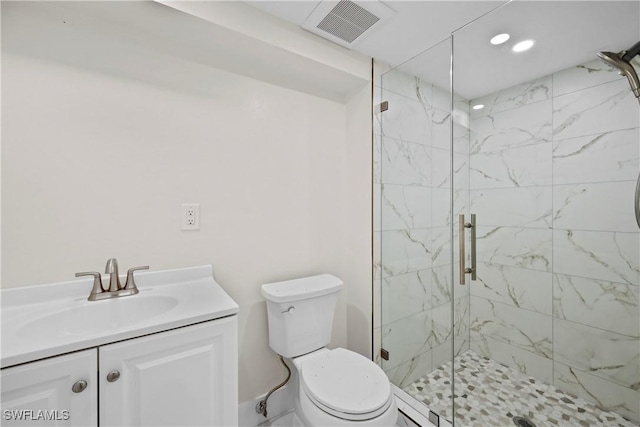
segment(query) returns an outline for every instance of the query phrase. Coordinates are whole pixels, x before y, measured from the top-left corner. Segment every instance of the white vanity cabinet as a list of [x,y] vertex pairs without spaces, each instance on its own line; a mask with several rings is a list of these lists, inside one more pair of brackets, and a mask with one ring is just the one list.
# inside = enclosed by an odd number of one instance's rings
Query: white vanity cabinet
[[136,276],[139,294],[96,301],[87,301],[88,292],[92,289],[92,280],[88,279],[0,290],[0,368],[2,426],[209,426],[233,426],[238,424],[238,306],[215,281],[211,265],[170,270],[142,272]]
[[25,426],[29,425],[46,426],[96,426],[98,417],[97,404],[97,349],[92,349],[21,365],[1,370],[1,388],[2,426]]
[[103,346],[98,349],[100,361],[100,426],[228,426],[237,425],[237,315],[226,318],[122,342]]
[[237,315],[224,318],[106,345],[91,349],[8,368],[1,371],[2,389],[2,426],[202,426],[237,426]]

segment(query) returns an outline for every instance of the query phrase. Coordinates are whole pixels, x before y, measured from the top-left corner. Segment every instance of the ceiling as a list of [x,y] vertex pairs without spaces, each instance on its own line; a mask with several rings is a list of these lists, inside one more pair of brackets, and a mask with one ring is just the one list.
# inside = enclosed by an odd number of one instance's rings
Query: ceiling
[[[42,59],[84,70],[101,73],[200,95],[206,93],[217,96],[218,87],[208,83],[212,67],[338,102],[345,102],[357,89],[367,85],[370,77],[369,63],[362,56],[332,45],[326,41],[269,15],[242,2],[202,1],[0,1],[2,12],[2,54],[10,53]],[[309,51],[322,53],[328,45],[331,59],[325,60],[326,55],[305,55]]]
[[[354,50],[421,77],[444,87],[449,87],[450,41],[440,43],[454,33],[454,81],[456,93],[469,100],[579,64],[595,59],[596,52],[603,50],[618,51],[628,48],[640,39],[640,0],[620,1],[414,1],[391,1],[384,2],[398,13],[388,21],[382,23],[354,45]],[[299,0],[295,1],[248,1],[250,5],[300,26],[320,2]],[[526,38],[534,39],[536,43],[530,51],[514,54],[510,49],[512,44]],[[511,33],[511,40],[502,46],[492,46],[488,40],[499,32]]]

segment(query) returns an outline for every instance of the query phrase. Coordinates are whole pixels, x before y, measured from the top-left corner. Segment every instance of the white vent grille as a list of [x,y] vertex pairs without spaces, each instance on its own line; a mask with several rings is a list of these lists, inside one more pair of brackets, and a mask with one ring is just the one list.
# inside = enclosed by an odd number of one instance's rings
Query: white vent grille
[[353,2],[348,0],[341,0],[321,22],[316,27],[347,42],[351,43],[372,26],[380,20],[380,18]]
[[351,47],[354,42],[359,41],[376,25],[394,15],[394,11],[379,1],[359,1],[344,0],[336,1],[327,0],[320,2],[311,14],[302,25],[303,28],[345,47]]

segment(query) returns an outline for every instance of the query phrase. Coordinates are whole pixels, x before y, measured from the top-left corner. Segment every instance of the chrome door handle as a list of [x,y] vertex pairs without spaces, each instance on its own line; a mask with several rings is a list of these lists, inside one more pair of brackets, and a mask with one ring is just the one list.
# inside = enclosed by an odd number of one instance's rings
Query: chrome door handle
[[[459,214],[459,252],[460,274],[460,285],[466,285],[466,274],[471,273],[471,280],[475,281],[477,278],[476,255],[476,214],[471,214],[471,220],[469,223],[465,223],[464,214]],[[465,228],[470,228],[471,258],[471,267],[466,269],[465,264],[466,260],[465,245]]]
[[466,271],[465,264],[465,223],[464,214],[459,214],[459,263],[460,269],[459,273],[460,279],[460,284],[465,286],[465,275]]
[[471,248],[471,280],[474,281],[477,279],[476,251],[476,214],[471,214],[471,223],[470,221],[471,226],[470,230]]

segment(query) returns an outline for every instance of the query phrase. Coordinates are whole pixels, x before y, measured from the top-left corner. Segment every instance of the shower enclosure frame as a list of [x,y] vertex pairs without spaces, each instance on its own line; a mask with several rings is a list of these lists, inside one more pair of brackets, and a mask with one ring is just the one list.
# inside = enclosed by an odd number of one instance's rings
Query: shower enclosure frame
[[[550,205],[551,218],[549,228],[532,228],[530,232],[549,235],[549,261],[559,269],[551,267],[547,270],[533,268],[531,275],[544,276],[548,283],[549,297],[545,303],[549,306],[544,313],[534,318],[546,319],[551,326],[551,335],[549,343],[551,353],[547,354],[544,358],[550,360],[551,368],[551,382],[559,381],[559,384],[565,385],[566,379],[562,377],[564,370],[577,372],[585,378],[590,378],[607,386],[617,387],[621,385],[622,381],[616,377],[597,376],[585,377],[582,372],[590,369],[585,360],[571,360],[575,355],[570,354],[555,341],[553,332],[556,327],[561,327],[560,334],[555,334],[557,339],[573,327],[578,333],[591,334],[596,330],[614,337],[629,335],[637,343],[636,332],[629,332],[624,327],[595,325],[580,319],[583,314],[577,313],[577,309],[571,308],[575,312],[568,313],[563,305],[567,303],[568,283],[575,279],[586,289],[591,289],[603,283],[616,291],[624,292],[630,298],[627,302],[631,305],[635,304],[635,323],[639,323],[637,304],[639,283],[635,276],[623,277],[622,272],[619,279],[609,277],[605,274],[599,275],[594,273],[592,278],[587,275],[580,275],[566,265],[566,260],[561,258],[561,251],[567,251],[564,241],[569,241],[573,238],[582,239],[591,238],[598,234],[611,239],[618,244],[619,239],[623,239],[622,253],[635,243],[638,247],[638,236],[637,231],[630,231],[625,218],[623,226],[609,226],[608,224],[595,226],[589,224],[575,230],[565,224],[562,214],[557,207],[562,195],[572,188],[583,189],[579,185],[585,186],[592,185],[585,191],[594,193],[608,189],[613,188],[614,183],[604,180],[579,182],[572,178],[563,176],[560,180],[551,181],[542,185],[549,187],[547,196],[556,203]],[[463,267],[455,262],[456,253],[457,229],[458,225],[457,221],[456,200],[459,196],[456,192],[456,185],[465,181],[466,177],[461,179],[453,175],[457,168],[455,152],[456,123],[454,119],[456,115],[455,76],[455,53],[458,31],[445,41],[449,44],[450,51],[448,72],[450,76],[448,90],[449,100],[449,144],[448,148],[451,154],[447,164],[450,174],[449,178],[451,184],[448,189],[448,198],[447,203],[450,213],[448,227],[448,239],[450,244],[446,249],[450,262],[448,266],[449,281],[451,297],[448,302],[449,306],[448,314],[452,331],[456,328],[456,322],[460,320],[456,318],[456,298],[453,294],[460,291],[456,288],[460,286],[456,274],[457,269]],[[384,283],[390,276],[385,276],[384,269],[389,269],[385,261],[385,250],[381,247],[386,235],[392,234],[380,222],[384,223],[385,219],[377,218],[378,224],[375,230],[376,240],[375,244],[376,258],[375,263],[377,271],[375,278],[375,283],[379,293],[381,303],[377,305],[377,320],[375,326],[375,343],[374,354],[377,360],[387,372],[395,384],[403,377],[400,373],[402,363],[417,366],[424,362],[416,355],[410,361],[397,364],[383,360],[382,354],[392,358],[395,352],[394,343],[387,344],[392,336],[393,332],[385,319],[385,312],[392,320],[391,324],[400,322],[392,316],[388,315],[389,307],[382,307],[389,291],[384,289],[390,285]],[[581,138],[585,138],[589,135],[595,135],[602,138],[596,140],[592,146],[599,144],[609,135],[616,135],[625,146],[629,145],[627,139],[633,139],[634,134],[637,142],[639,133],[637,124],[629,128],[601,129],[591,129],[583,136],[577,134],[563,135],[564,131],[558,130],[557,126],[550,130],[550,135],[548,139],[538,145],[542,147],[546,143],[545,149],[553,149],[553,155],[549,154],[549,161],[553,166],[568,163],[564,160],[570,155],[562,151],[564,146],[569,146]],[[377,119],[375,132],[376,138],[377,169],[377,179],[374,193],[378,198],[375,211],[382,217],[386,209],[387,214],[393,210],[393,206],[385,206],[385,203],[393,204],[393,191],[400,192],[392,187],[400,185],[396,182],[385,181],[384,158],[392,155],[384,145],[397,136],[387,133],[384,124],[386,112],[378,112],[376,115]],[[612,72],[598,66],[599,61],[594,56],[593,61],[588,62],[589,66],[597,73],[607,76],[601,81],[588,85],[572,93],[564,93],[558,85],[564,78],[572,73],[576,75],[581,70],[585,70],[585,66],[578,63],[576,69],[559,70],[553,73],[553,80],[550,76],[548,81],[556,84],[552,89],[552,93],[547,100],[536,100],[538,104],[561,105],[566,100],[570,100],[571,96],[589,96],[600,88],[604,89],[607,85],[618,89],[617,76],[612,76]],[[377,72],[382,82],[377,89],[376,104],[382,101],[388,101],[384,92],[389,86],[383,83],[385,75],[390,77],[390,81],[397,78],[387,74],[401,68],[395,68],[385,73]],[[486,239],[487,225],[485,214],[478,217],[479,229],[473,228],[480,240]],[[630,272],[637,275],[638,269],[638,255],[631,250],[629,257]],[[459,350],[456,333],[452,332],[451,340],[449,344],[449,352],[455,356]],[[456,357],[452,355],[451,382],[451,396],[455,396],[454,385],[456,381],[455,370]],[[625,194],[632,194],[630,200],[633,200],[633,193],[629,193],[627,187],[632,186],[628,174],[618,180],[623,183]],[[628,156],[628,164],[637,168],[638,156],[637,151]],[[400,138],[398,145],[405,144],[405,153],[411,153],[411,147],[407,148],[413,142],[406,138]],[[549,109],[556,124],[563,119],[561,112]],[[608,245],[607,241],[602,241],[592,248],[595,255],[599,257],[607,254],[597,252],[598,245]],[[618,101],[629,107],[628,96],[620,92]],[[479,265],[479,270],[475,271],[483,281],[489,272],[482,272],[483,265]],[[472,181],[468,180],[466,191],[470,192],[479,190],[472,190]],[[455,397],[451,397],[450,406],[453,414],[455,406]],[[470,214],[474,211],[467,206],[462,207],[465,214]],[[410,239],[414,237],[409,228],[403,231]],[[389,112],[398,106],[393,102],[389,102]],[[623,216],[626,218],[632,215],[633,209],[629,209]],[[426,89],[419,82],[417,91],[419,99],[420,90]],[[636,181],[637,171],[632,181],[637,192]],[[455,417],[441,414],[455,423]],[[570,388],[569,391],[580,395],[579,390]],[[470,331],[473,326],[471,318],[467,325]],[[576,241],[585,245],[592,245],[592,243],[584,241]],[[410,98],[411,94],[407,92],[400,95]],[[434,256],[434,247],[428,247],[432,250],[429,256]],[[527,104],[518,108],[533,108]],[[392,97],[398,97],[390,90],[386,93],[391,93]],[[521,351],[516,344],[513,351]],[[465,240],[466,245],[471,245],[471,240]],[[469,309],[471,312],[471,297],[469,297]],[[536,144],[530,144],[532,149],[537,148]],[[387,189],[394,190],[385,195]],[[472,281],[467,287],[476,285]],[[395,89],[401,86],[395,82]],[[479,241],[478,245],[481,247],[485,245]],[[530,311],[534,312],[539,308],[535,307]],[[631,203],[627,203],[627,208],[631,208]],[[637,103],[633,107],[637,111]],[[399,148],[394,154],[401,152]],[[474,162],[471,157],[467,161]],[[470,148],[470,157],[478,154],[471,154]],[[625,259],[626,254],[619,259]],[[630,93],[627,86],[626,93]],[[485,259],[480,264],[486,263]],[[513,229],[516,225],[510,225]],[[386,239],[391,241],[393,237]],[[580,259],[576,255],[575,260]],[[467,338],[470,342],[472,337]],[[422,53],[428,52],[431,48]],[[470,316],[470,312],[465,315]],[[558,178],[557,174],[553,177]],[[554,347],[558,344],[559,348]],[[627,411],[626,415],[630,416]],[[498,111],[498,115],[502,112]],[[419,146],[416,142],[415,146]]]

